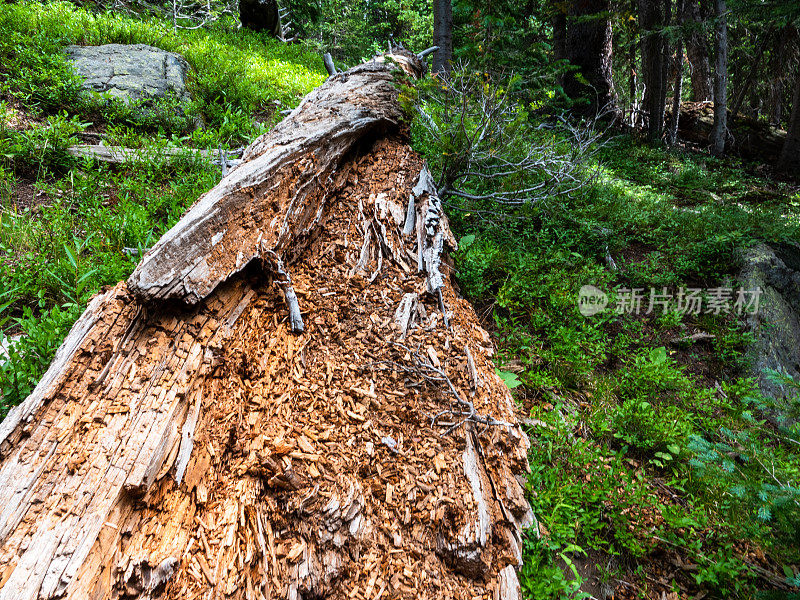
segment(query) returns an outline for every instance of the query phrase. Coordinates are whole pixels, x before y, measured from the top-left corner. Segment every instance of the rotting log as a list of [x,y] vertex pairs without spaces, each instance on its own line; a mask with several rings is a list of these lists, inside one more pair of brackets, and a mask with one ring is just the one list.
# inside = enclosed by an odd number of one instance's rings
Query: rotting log
[[[778,158],[786,136],[786,132],[741,114],[732,115],[729,111],[727,120],[729,133],[726,151],[735,153],[746,159],[761,161],[774,164]],[[713,123],[714,102],[685,102],[681,105],[678,126],[678,138],[687,141],[704,146],[708,145]]]
[[158,157],[170,162],[187,159],[209,160],[221,164],[224,158],[226,167],[234,167],[240,162],[230,156],[236,153],[219,150],[191,149],[170,147],[154,149],[139,149],[116,146],[107,146],[99,144],[77,144],[66,149],[67,153],[78,159],[91,158],[101,162],[116,164],[121,164],[147,160],[154,157]]
[[[390,62],[374,61],[332,76],[282,123],[248,147],[243,162],[198,201],[148,253],[130,279],[96,296],[73,328],[37,389],[0,424],[0,600],[67,598],[261,599],[266,598],[518,598],[522,530],[534,522],[521,485],[527,470],[527,439],[517,424],[511,396],[493,369],[491,342],[470,305],[454,293],[447,252],[456,246],[421,159],[407,146]],[[430,363],[443,385],[417,372],[407,349]],[[446,420],[448,408],[457,420],[466,397],[476,416],[455,428]],[[295,303],[301,313],[302,333],[293,333],[288,310]]]

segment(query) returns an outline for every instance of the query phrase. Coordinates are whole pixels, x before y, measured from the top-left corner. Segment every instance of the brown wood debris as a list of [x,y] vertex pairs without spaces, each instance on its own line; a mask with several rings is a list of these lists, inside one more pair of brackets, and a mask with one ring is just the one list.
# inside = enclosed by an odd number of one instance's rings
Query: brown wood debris
[[[374,63],[332,77],[285,122],[247,149],[246,161],[203,198],[156,247],[130,279],[94,298],[37,390],[0,425],[0,600],[50,598],[274,599],[519,598],[515,568],[521,560],[521,532],[533,519],[520,484],[527,470],[527,439],[517,425],[511,395],[493,370],[491,342],[468,303],[454,293],[446,248],[455,244],[442,212],[432,219],[433,191],[412,191],[426,170],[388,118],[376,120],[375,114],[395,114],[396,106],[373,109],[372,81],[380,91],[391,78],[388,67]],[[410,370],[414,360],[404,348],[432,362],[479,415],[514,424],[488,427],[469,421],[446,436],[447,424],[431,418],[454,405],[453,394]],[[259,254],[266,239],[266,250],[280,251],[302,314],[304,332],[294,335],[279,280]],[[438,243],[443,254],[419,257]],[[438,276],[417,266],[436,263]],[[347,128],[347,145],[334,141]],[[342,118],[343,93],[351,106]],[[373,126],[349,126],[360,119]],[[328,123],[342,117],[339,130]]]

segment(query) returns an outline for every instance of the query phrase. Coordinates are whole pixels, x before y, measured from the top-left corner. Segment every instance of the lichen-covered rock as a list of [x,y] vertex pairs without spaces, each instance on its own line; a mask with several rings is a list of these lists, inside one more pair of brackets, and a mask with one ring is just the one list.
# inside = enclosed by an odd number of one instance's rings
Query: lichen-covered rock
[[772,245],[758,244],[744,253],[744,264],[739,278],[744,288],[750,290],[761,289],[758,312],[747,317],[748,325],[756,339],[749,349],[752,373],[758,380],[761,392],[776,399],[789,395],[790,391],[767,377],[764,371],[773,370],[800,380],[800,281],[800,246],[785,244]]
[[78,74],[83,80],[83,89],[100,94],[109,94],[111,98],[126,101],[146,101],[172,96],[181,102],[187,102],[190,98],[186,85],[189,66],[185,59],[180,55],[147,45],[141,44],[131,45],[110,44],[99,46],[69,46],[66,51]]

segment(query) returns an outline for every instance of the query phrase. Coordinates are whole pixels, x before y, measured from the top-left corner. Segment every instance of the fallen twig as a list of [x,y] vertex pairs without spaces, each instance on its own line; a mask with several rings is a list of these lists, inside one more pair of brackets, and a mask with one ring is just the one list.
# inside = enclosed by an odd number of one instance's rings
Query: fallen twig
[[489,415],[480,415],[476,410],[472,402],[463,398],[443,368],[435,366],[418,352],[401,343],[388,341],[390,345],[395,346],[403,350],[413,358],[413,365],[409,366],[394,362],[381,361],[381,363],[398,369],[404,372],[419,376],[426,382],[440,388],[444,385],[445,391],[454,398],[458,407],[442,410],[431,418],[431,425],[435,426],[445,416],[455,417],[456,421],[450,425],[442,435],[448,435],[466,423],[470,422],[486,426],[505,426],[510,427],[511,423],[496,419]]

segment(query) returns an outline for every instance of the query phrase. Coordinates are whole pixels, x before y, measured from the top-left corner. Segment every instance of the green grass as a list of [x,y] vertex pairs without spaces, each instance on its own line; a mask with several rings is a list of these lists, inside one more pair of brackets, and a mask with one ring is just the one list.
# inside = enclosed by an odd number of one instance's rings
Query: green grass
[[[266,35],[233,28],[232,22],[220,22],[210,29],[174,31],[169,23],[153,17],[136,18],[115,12],[93,13],[66,2],[41,3],[24,1],[0,6],[0,71],[4,74],[2,93],[46,112],[77,107],[84,114],[103,112],[100,107],[78,102],[78,87],[62,51],[68,44],[97,45],[112,43],[131,44],[144,43],[182,54],[193,68],[190,87],[194,100],[193,114],[203,118],[205,129],[216,131],[195,134],[198,143],[240,142],[259,132],[258,123],[275,123],[277,110],[294,107],[306,93],[324,81],[325,73],[320,57],[303,46],[282,44]],[[133,118],[123,107],[105,108],[108,120],[118,122]],[[185,130],[191,126],[191,119],[172,125]],[[152,128],[160,123],[144,123]]]

